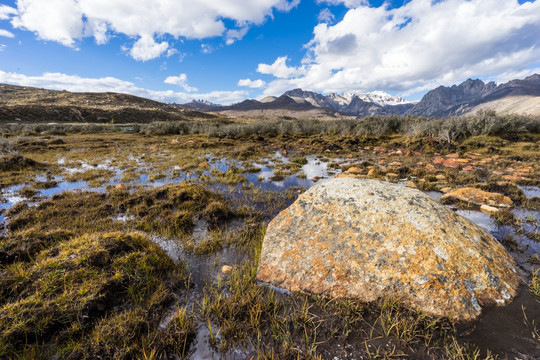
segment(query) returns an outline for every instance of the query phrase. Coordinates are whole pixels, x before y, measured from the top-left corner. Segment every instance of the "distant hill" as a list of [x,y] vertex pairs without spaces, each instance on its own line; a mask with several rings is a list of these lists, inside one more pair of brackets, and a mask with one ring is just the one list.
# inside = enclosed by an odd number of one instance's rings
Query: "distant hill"
[[331,93],[327,95],[300,89],[291,90],[278,97],[267,97],[259,101],[251,99],[234,105],[226,106],[196,102],[187,103],[182,106],[201,111],[210,112],[218,112],[222,114],[236,116],[285,116],[308,117],[340,117],[345,116],[362,117],[376,115],[414,115],[430,117],[439,117],[456,116],[474,113],[483,110],[494,110],[500,113],[514,113],[540,116],[540,75],[535,74],[522,80],[513,80],[503,84],[497,85],[493,82],[485,83],[480,80],[469,79],[460,84],[449,87],[442,86],[430,91],[418,102],[411,102],[399,97],[392,96],[382,91],[377,91],[369,93],[360,93],[350,92],[342,94]]
[[131,95],[115,93],[80,93],[42,89],[39,88],[0,84],[0,122],[48,122],[130,123],[148,123],[154,121],[164,121],[199,118],[214,118],[215,116],[144,98]]

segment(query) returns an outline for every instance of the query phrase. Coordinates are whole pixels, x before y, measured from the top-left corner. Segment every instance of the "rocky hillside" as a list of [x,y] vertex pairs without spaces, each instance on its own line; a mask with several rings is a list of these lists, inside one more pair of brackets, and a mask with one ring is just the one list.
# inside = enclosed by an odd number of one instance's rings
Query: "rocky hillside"
[[146,123],[154,121],[162,121],[201,118],[213,118],[213,115],[203,113],[131,95],[115,93],[78,93],[0,84],[0,122],[91,122],[106,123],[110,122],[119,123]]
[[497,85],[493,82],[485,83],[480,80],[473,80],[469,79],[461,84],[448,87],[441,86],[429,92],[410,110],[410,114],[416,115],[442,117],[474,113],[480,110],[494,110],[501,113],[515,113],[533,115],[540,115],[540,75],[536,74],[521,80],[514,80]]

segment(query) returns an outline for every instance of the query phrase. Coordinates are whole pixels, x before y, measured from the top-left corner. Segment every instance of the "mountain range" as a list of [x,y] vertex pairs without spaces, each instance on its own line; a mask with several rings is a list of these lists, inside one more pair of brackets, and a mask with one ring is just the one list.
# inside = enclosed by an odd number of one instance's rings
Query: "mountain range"
[[328,117],[350,116],[359,117],[378,115],[413,115],[431,117],[442,117],[466,115],[483,110],[494,110],[500,113],[514,113],[530,115],[540,115],[540,75],[535,74],[521,80],[514,80],[498,85],[493,82],[485,83],[480,80],[469,79],[458,85],[454,85],[450,87],[440,86],[426,93],[420,101],[413,102],[378,91],[367,93],[358,93],[352,92],[341,94],[331,93],[327,95],[300,89],[290,90],[278,97],[269,96],[259,100],[249,99],[233,105],[227,106],[218,105],[203,101],[194,101],[180,106],[190,109],[205,112],[218,112],[225,115],[240,116],[273,116],[278,115]]

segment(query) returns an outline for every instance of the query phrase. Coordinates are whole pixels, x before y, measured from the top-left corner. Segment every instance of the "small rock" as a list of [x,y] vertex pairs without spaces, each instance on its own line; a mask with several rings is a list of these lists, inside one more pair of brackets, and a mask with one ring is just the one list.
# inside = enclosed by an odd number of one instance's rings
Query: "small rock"
[[435,159],[434,157],[433,163],[436,164],[443,164],[445,160],[444,158],[440,157],[436,157]]
[[347,157],[348,159],[352,159],[353,157],[353,155],[352,154],[348,154]]
[[360,174],[362,173],[362,169],[361,169],[357,167],[350,167],[346,172],[346,173],[351,174]]
[[406,187],[411,188],[417,188],[416,184],[414,182],[410,181],[406,184]]
[[469,165],[467,166],[466,166],[461,170],[464,172],[470,172],[475,170],[475,168],[473,166]]
[[398,167],[402,166],[402,163],[400,162],[395,161],[395,162],[390,163],[389,166],[394,167]]
[[459,158],[455,160],[458,162],[461,163],[469,163],[469,159],[461,158]]
[[118,190],[120,190],[125,189],[125,185],[121,183],[118,184],[114,187]]
[[434,166],[430,164],[426,164],[425,167],[427,170],[432,172],[436,171],[436,170],[435,166]]
[[502,208],[512,208],[514,205],[512,200],[508,197],[501,194],[488,192],[475,188],[466,187],[466,188],[457,189],[444,195],[441,199],[441,201],[446,203],[459,202],[459,201],[478,206],[487,205]]
[[453,168],[458,168],[460,167],[460,163],[452,159],[446,159],[448,160],[444,160],[443,165],[444,167]]
[[312,178],[313,183],[314,182],[318,182],[321,178],[322,177],[316,176]]
[[485,213],[491,215],[495,215],[500,213],[501,211],[501,209],[491,206],[487,205],[483,204],[485,205],[481,205],[480,210]]
[[368,171],[368,176],[372,177],[373,176],[376,174],[375,168],[374,170],[373,168]]
[[508,175],[503,176],[503,179],[512,181],[529,180],[528,178],[524,177],[519,174],[515,173],[516,174]]
[[452,153],[454,154],[449,154],[445,156],[448,158],[456,159],[460,157],[459,154],[460,153]]
[[210,167],[209,163],[207,162],[202,162],[198,164],[198,167],[201,168],[206,168]]
[[439,190],[443,193],[447,193],[453,190],[451,187],[444,187]]
[[181,142],[177,139],[173,139],[172,141],[171,139],[171,144],[176,145],[174,144],[178,144]]
[[446,180],[446,176],[441,174],[439,174],[435,176],[438,181],[444,181]]
[[522,167],[517,169],[517,172],[524,173],[530,173],[534,172],[534,169],[531,167]]
[[379,160],[378,163],[379,165],[384,166],[387,164],[386,160]]
[[229,273],[232,269],[232,267],[228,265],[223,265],[221,269],[221,273],[224,274],[224,275]]

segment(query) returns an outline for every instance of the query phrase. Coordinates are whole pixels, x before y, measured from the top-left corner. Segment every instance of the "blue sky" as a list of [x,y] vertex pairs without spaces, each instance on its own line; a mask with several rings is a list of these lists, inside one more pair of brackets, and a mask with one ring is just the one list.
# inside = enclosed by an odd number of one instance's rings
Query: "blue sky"
[[282,93],[296,87],[321,92],[372,91],[381,90],[413,100],[419,99],[426,91],[440,85],[452,85],[471,77],[502,82],[540,72],[540,1],[508,0],[397,0],[384,2],[379,0],[89,0],[0,0],[0,82],[74,91],[113,91],[130,93],[163,101],[183,103],[193,99],[204,99],[223,104]]

